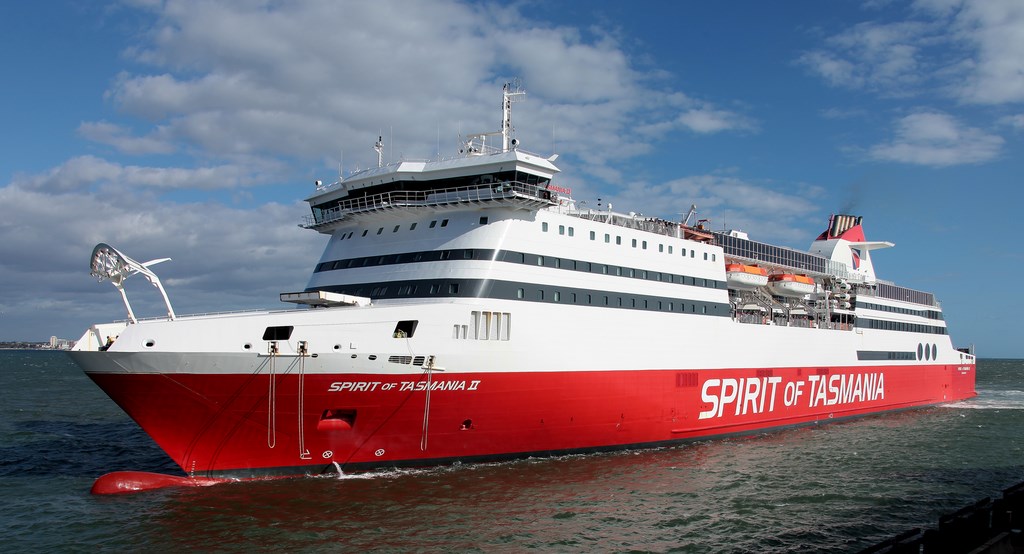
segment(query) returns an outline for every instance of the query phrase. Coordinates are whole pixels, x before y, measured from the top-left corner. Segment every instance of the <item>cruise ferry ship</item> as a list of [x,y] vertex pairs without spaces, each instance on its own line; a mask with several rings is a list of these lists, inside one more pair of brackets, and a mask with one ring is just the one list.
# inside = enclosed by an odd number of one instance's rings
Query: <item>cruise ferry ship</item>
[[[740,232],[715,231],[690,219],[674,221],[585,207],[554,181],[557,156],[544,157],[522,150],[512,133],[511,108],[524,92],[505,86],[501,131],[468,136],[457,155],[444,159],[384,164],[381,141],[377,141],[378,165],[327,185],[318,182],[303,227],[326,235],[327,243],[305,289],[279,295],[292,309],[192,316],[177,316],[152,266],[164,260],[139,263],[106,243],[95,247],[91,274],[116,286],[128,311],[127,321],[91,325],[70,353],[74,360],[184,471],[192,482],[344,472],[658,446],[797,426],[951,402],[975,396],[975,357],[952,344],[939,302],[932,295],[877,279],[871,253],[894,244],[866,239],[861,217],[836,214],[806,252],[759,242]],[[123,290],[124,279],[137,273],[150,280],[164,297],[167,317],[137,319]]]

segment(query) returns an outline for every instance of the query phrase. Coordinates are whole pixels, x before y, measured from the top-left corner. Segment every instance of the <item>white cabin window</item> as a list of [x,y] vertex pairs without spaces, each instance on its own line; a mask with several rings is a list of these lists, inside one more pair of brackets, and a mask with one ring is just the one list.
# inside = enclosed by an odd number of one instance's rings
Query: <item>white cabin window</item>
[[563,225],[559,225],[558,231],[559,235],[565,235],[565,226]]
[[622,237],[620,236],[616,236],[616,243],[617,245],[621,245],[622,243]]
[[590,231],[589,236],[590,236],[590,240],[596,240],[596,232],[594,231]]
[[574,228],[570,226],[568,229],[568,236],[573,237],[574,235]]
[[604,236],[604,242],[606,243],[610,243],[610,234],[607,234],[607,232]]
[[542,222],[542,232],[547,232],[548,230],[548,223],[546,222]]

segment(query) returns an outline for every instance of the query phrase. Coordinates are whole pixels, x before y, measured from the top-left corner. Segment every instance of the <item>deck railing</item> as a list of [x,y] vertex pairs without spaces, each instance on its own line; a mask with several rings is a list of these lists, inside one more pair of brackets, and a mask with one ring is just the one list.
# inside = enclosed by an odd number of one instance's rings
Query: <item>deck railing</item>
[[400,190],[365,196],[340,201],[330,208],[304,218],[304,227],[311,228],[331,223],[351,215],[406,208],[435,207],[502,201],[531,204],[537,207],[556,204],[557,200],[548,190],[542,189],[537,185],[514,181],[504,181],[487,184],[421,191],[410,191]]

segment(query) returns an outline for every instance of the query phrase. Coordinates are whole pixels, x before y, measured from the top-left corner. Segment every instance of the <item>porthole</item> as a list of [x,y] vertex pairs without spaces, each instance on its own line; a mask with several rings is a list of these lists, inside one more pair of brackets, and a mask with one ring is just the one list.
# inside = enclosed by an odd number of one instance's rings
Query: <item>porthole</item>
[[243,349],[245,350],[249,350],[252,348],[252,344],[250,343],[246,343],[243,345]]
[[335,344],[333,347],[334,350],[339,350],[341,349],[341,345],[339,344]]
[[357,354],[351,354],[350,358],[355,359],[357,358]]
[[372,361],[377,359],[377,356],[375,355],[370,355],[369,354],[368,359]]
[[147,348],[151,348],[155,346],[155,340],[153,339],[147,339],[143,345]]
[[918,345],[917,352],[917,358],[919,361],[923,359],[923,346],[920,342]]
[[932,346],[932,359],[935,360],[937,359],[937,346],[938,345],[934,344]]
[[931,350],[926,344],[924,348],[925,360],[930,360],[931,358]]

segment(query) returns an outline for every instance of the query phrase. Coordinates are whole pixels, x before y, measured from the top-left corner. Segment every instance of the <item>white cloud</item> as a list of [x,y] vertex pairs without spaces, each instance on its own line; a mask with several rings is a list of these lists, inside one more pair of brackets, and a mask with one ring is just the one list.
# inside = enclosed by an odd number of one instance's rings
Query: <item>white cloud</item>
[[607,198],[618,208],[630,206],[649,216],[656,216],[671,220],[678,220],[680,215],[688,212],[692,203],[697,205],[699,218],[709,219],[713,229],[731,228],[748,231],[753,240],[787,243],[803,249],[814,237],[805,235],[801,229],[821,223],[807,219],[821,210],[813,201],[824,193],[821,187],[801,183],[781,185],[777,183],[753,182],[729,175],[708,174],[690,176],[656,184],[633,182],[623,190]]
[[232,164],[195,168],[124,165],[89,155],[73,158],[42,174],[16,176],[12,184],[20,188],[54,192],[63,192],[104,188],[107,192],[150,189],[161,190],[183,189],[206,190],[241,188],[265,184],[276,175],[275,171],[281,171],[280,167],[270,162],[236,165]]
[[[75,334],[91,322],[124,317],[117,294],[87,277],[87,256],[96,242],[107,242],[140,260],[168,256],[175,260],[157,268],[179,313],[276,304],[277,292],[303,287],[323,245],[323,237],[296,227],[307,208],[298,204],[280,205],[255,196],[257,186],[326,177],[336,171],[340,151],[348,170],[377,162],[371,147],[379,133],[386,137],[387,160],[454,154],[457,134],[497,130],[500,86],[508,77],[523,76],[529,104],[515,107],[514,123],[524,149],[544,153],[553,147],[592,192],[619,186],[622,162],[650,151],[654,141],[674,132],[717,133],[755,128],[742,113],[651,84],[668,82],[660,69],[641,70],[618,38],[600,30],[554,25],[529,19],[516,7],[440,0],[435,2],[310,0],[283,2],[132,1],[125,6],[150,14],[153,23],[125,53],[130,69],[114,76],[105,97],[117,112],[78,124],[78,135],[117,152],[74,156],[48,170],[18,175],[0,190],[0,254],[7,262],[0,265],[0,336],[18,336],[11,326],[39,320],[38,313],[59,310],[68,329],[34,330],[32,337]],[[146,310],[160,312],[160,301],[147,284],[131,282]],[[232,208],[225,199],[243,197],[250,209]],[[147,155],[143,162],[123,157]]]
[[[515,8],[448,1],[348,3],[314,0],[283,4],[170,2],[151,6],[159,22],[129,54],[156,71],[120,75],[107,95],[123,113],[157,123],[161,140],[174,141],[180,150],[196,148],[211,156],[283,156],[311,160],[335,160],[343,151],[347,167],[365,167],[375,162],[369,146],[380,132],[393,141],[387,151],[410,158],[428,158],[453,152],[456,134],[496,130],[494,112],[502,79],[522,76],[530,105],[515,110],[515,122],[523,148],[543,153],[555,136],[561,154],[587,160],[579,166],[593,175],[607,175],[615,162],[649,151],[650,140],[683,128],[702,133],[752,129],[749,119],[706,101],[695,102],[678,92],[649,88],[659,72],[640,72],[616,37],[597,29],[583,30],[528,20]],[[99,141],[114,144],[121,135],[86,129]],[[642,126],[657,133],[633,133]]]
[[850,26],[827,38],[821,47],[802,53],[796,60],[833,86],[867,90],[886,96],[924,95],[937,91],[944,95],[967,103],[996,104],[1024,101],[1024,4],[1018,0],[917,0],[906,21],[869,21]]
[[753,124],[737,113],[705,106],[687,110],[679,116],[678,122],[686,128],[700,134],[709,134],[728,130],[753,129]]
[[865,22],[853,26],[827,39],[823,48],[803,53],[797,61],[822,77],[831,85],[856,89],[865,89],[882,92],[888,95],[902,95],[926,79],[931,62],[923,56],[922,49],[940,30],[936,25],[914,22],[881,23]]
[[1008,116],[1001,118],[999,122],[1004,125],[1010,126],[1011,127],[1018,131],[1024,130],[1024,114],[1015,114],[1017,115]]
[[1000,152],[1004,142],[1001,137],[989,134],[977,128],[965,126],[948,114],[933,112],[923,112],[905,116],[895,122],[895,137],[892,141],[876,145],[870,148],[868,156],[876,160],[897,162],[938,167],[986,162],[996,158]]
[[[42,190],[10,184],[0,189],[0,258],[9,261],[0,265],[0,311],[4,312],[0,324],[2,336],[35,339],[53,334],[70,338],[93,322],[125,318],[124,310],[118,295],[108,283],[98,284],[88,274],[88,257],[95,243],[107,242],[140,261],[169,256],[173,261],[156,267],[179,314],[263,306],[280,307],[276,293],[303,288],[325,238],[296,226],[307,212],[301,204],[265,204],[255,209],[239,209],[214,202],[176,203],[155,201],[143,194],[106,195],[96,192]],[[130,299],[141,317],[162,314],[162,300],[143,278],[128,281]],[[48,328],[30,328],[28,323],[41,319],[48,321]]]
[[159,137],[160,130],[146,137],[132,137],[128,128],[104,121],[97,122],[84,122],[80,124],[78,131],[84,137],[93,141],[113,146],[120,152],[133,155],[146,154],[167,154],[174,151],[174,146],[164,138]]
[[963,2],[954,22],[957,37],[974,49],[975,53],[967,70],[969,78],[957,87],[960,98],[970,103],[995,104],[1024,101],[1024,3],[1017,0],[987,0],[983,1]]

